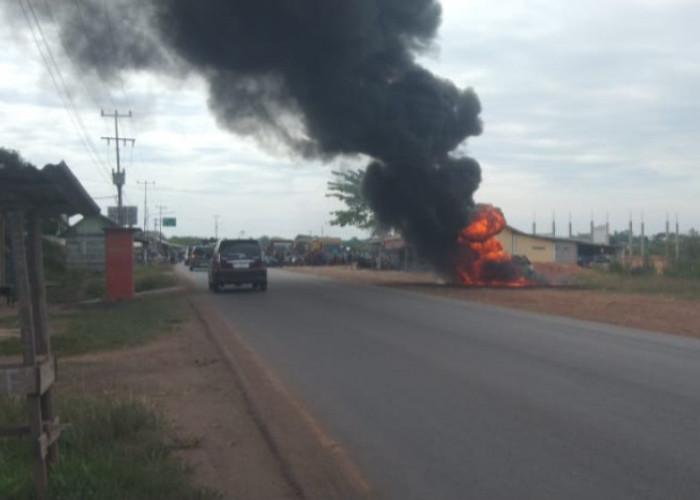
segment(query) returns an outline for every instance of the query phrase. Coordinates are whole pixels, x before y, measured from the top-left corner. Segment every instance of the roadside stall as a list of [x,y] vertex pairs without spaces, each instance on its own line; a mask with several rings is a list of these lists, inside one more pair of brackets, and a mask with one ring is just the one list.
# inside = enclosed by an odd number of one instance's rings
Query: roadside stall
[[41,222],[44,217],[57,214],[72,215],[80,214],[87,215],[99,213],[98,207],[63,161],[56,165],[47,165],[41,170],[23,161],[17,153],[0,148],[0,218],[9,237],[14,281],[13,286],[19,312],[23,351],[22,359],[15,363],[0,365],[0,396],[26,396],[28,423],[9,428],[0,428],[0,436],[30,434],[35,462],[34,472],[37,498],[48,498],[48,467],[58,461],[58,439],[61,429],[58,418],[53,414],[52,387],[55,377],[55,361],[51,353],[48,325],[42,249]]

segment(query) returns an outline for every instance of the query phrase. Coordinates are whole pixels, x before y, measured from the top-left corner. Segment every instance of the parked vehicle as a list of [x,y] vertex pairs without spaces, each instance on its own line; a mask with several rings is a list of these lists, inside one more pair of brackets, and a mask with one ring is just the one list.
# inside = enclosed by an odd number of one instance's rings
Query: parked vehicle
[[278,239],[271,239],[264,253],[266,258],[267,258],[266,263],[268,267],[288,265],[292,263],[294,244],[294,240]]
[[267,290],[267,269],[263,257],[262,249],[258,241],[253,239],[224,239],[219,241],[214,249],[208,270],[209,289],[214,292],[218,292],[224,285],[233,285],[238,286],[249,284],[262,291]]
[[189,267],[190,271],[199,268],[208,268],[209,262],[212,256],[213,251],[213,247],[209,246],[195,246],[192,251],[189,261]]
[[602,254],[598,254],[593,257],[593,263],[600,264],[609,264],[610,262],[610,257],[607,255]]
[[263,255],[263,261],[267,268],[268,267],[275,267],[279,265],[280,264],[278,259],[272,256]]

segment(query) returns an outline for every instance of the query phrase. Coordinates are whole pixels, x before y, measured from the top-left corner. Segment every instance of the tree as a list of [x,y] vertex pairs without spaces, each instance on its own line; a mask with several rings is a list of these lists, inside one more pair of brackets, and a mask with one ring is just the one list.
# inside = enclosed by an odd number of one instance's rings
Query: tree
[[263,251],[268,248],[271,239],[268,235],[263,235],[258,238],[259,245],[260,244]]
[[373,212],[369,207],[361,192],[361,187],[364,174],[364,170],[358,168],[357,170],[337,171],[332,172],[336,180],[328,182],[328,190],[327,197],[333,197],[343,202],[347,206],[347,210],[337,210],[330,213],[334,217],[330,222],[331,225],[344,227],[349,225],[358,227],[364,229],[370,229],[374,232],[377,227]]
[[190,246],[200,244],[207,239],[199,236],[172,236],[167,240],[172,243],[184,246]]

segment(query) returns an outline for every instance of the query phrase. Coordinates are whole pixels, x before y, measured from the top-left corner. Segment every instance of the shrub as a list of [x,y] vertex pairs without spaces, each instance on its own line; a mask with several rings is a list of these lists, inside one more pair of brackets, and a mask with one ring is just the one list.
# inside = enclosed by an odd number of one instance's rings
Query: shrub
[[630,270],[629,266],[620,259],[612,259],[609,264],[608,270],[612,273],[617,274],[629,274]]
[[[57,499],[123,499],[142,500],[161,499],[165,500],[212,499],[219,497],[215,492],[194,484],[190,470],[172,455],[181,445],[161,415],[148,402],[132,398],[69,398],[57,400],[57,412],[68,425],[59,439],[60,461],[50,475],[51,497]],[[29,439],[14,439],[0,440],[0,491],[8,496],[2,498],[25,499],[33,498],[30,445]],[[18,399],[6,403],[7,408],[0,412],[0,424],[16,423],[24,408],[23,402]]]

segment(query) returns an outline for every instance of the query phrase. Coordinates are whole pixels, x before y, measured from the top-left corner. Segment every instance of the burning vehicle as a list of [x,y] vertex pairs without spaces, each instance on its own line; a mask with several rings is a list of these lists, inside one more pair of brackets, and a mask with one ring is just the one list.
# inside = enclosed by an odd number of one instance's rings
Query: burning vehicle
[[505,218],[500,210],[494,206],[481,204],[475,207],[472,219],[460,232],[458,238],[458,249],[454,256],[454,268],[459,281],[464,284],[471,285],[505,286],[514,287],[533,285],[531,278],[534,273],[532,266],[527,258],[520,256],[517,260],[504,251],[502,244],[495,236],[506,226]]

